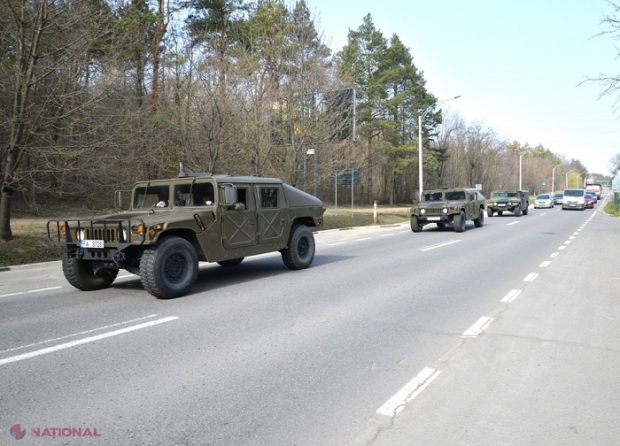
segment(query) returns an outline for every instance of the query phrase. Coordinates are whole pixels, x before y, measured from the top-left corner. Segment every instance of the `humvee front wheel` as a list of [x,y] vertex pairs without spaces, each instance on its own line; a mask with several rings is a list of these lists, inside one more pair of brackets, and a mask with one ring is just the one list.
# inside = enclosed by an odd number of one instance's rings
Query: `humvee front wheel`
[[114,281],[118,274],[118,269],[99,268],[95,274],[93,267],[93,262],[75,258],[70,258],[63,254],[62,263],[62,270],[67,281],[76,288],[83,291],[90,291],[108,288]]
[[169,299],[187,294],[195,284],[198,273],[198,259],[196,251],[190,242],[180,237],[168,237],[161,240],[152,248],[145,250],[140,261],[140,273],[142,284],[147,291],[154,296],[161,299]]
[[522,210],[520,206],[517,206],[514,211],[514,215],[518,217],[520,217],[522,214]]
[[422,226],[419,222],[418,216],[412,215],[410,219],[410,224],[411,228],[414,233],[421,232],[422,228]]
[[484,213],[482,209],[480,209],[479,212],[479,216],[478,218],[473,220],[474,222],[475,227],[482,227],[484,222]]
[[281,250],[282,259],[287,268],[294,270],[301,270],[309,267],[313,260],[315,252],[315,243],[313,234],[307,226],[303,225],[295,225],[291,230],[287,247]]
[[464,232],[466,223],[465,215],[463,211],[461,211],[461,212],[453,217],[453,225],[456,233]]
[[220,265],[224,267],[233,267],[239,265],[244,260],[244,256],[240,258],[233,259],[216,262]]

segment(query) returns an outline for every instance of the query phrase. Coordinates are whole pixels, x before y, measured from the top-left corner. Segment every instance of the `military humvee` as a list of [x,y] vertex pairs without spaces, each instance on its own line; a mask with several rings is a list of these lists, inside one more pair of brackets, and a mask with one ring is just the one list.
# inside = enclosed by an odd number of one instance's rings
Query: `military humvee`
[[529,192],[526,190],[503,190],[499,191],[493,191],[491,194],[491,198],[486,201],[487,216],[492,217],[495,211],[501,217],[505,211],[513,212],[515,216],[528,215],[529,199]]
[[[197,278],[199,261],[216,262],[225,267],[238,266],[245,257],[276,251],[280,251],[284,263],[289,269],[298,270],[309,267],[315,255],[314,236],[310,229],[321,227],[325,209],[320,200],[275,178],[267,178],[202,174],[186,174],[182,168],[178,178],[137,182],[132,191],[117,192],[116,201],[121,213],[93,218],[49,220],[47,224],[48,238],[60,244],[63,249],[62,267],[65,277],[72,286],[84,291],[101,289],[111,286],[121,268],[139,275],[145,289],[157,298],[166,299],[185,295],[192,289]],[[120,204],[131,199],[127,210]]]
[[442,188],[423,192],[423,201],[410,209],[411,219],[411,228],[413,232],[420,232],[425,224],[436,223],[438,227],[442,228],[447,224],[453,225],[455,232],[464,232],[467,220],[473,220],[476,227],[482,227],[484,220],[484,209],[485,197],[478,190],[471,188]]

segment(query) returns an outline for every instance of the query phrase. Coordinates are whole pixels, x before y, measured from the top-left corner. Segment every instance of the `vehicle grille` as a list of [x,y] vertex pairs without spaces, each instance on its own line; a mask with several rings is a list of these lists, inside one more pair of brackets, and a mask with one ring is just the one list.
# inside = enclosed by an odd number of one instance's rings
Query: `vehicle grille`
[[425,215],[435,216],[438,215],[443,215],[442,208],[426,208],[425,211]]
[[85,239],[90,240],[103,240],[107,243],[114,243],[118,242],[117,230],[112,228],[86,228],[85,231]]

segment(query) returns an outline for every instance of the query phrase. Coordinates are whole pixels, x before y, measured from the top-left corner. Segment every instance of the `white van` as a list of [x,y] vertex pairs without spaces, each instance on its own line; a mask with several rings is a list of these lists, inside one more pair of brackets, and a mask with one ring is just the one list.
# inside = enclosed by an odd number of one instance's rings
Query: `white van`
[[562,205],[562,210],[569,209],[576,209],[585,210],[585,189],[565,189],[563,194]]

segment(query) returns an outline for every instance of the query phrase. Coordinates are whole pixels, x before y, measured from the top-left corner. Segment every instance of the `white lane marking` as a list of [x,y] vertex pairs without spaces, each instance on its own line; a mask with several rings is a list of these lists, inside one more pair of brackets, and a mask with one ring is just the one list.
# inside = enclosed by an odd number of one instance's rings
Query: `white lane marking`
[[370,237],[365,237],[367,238],[363,238],[355,239],[355,241],[362,241],[369,240],[372,238]]
[[386,234],[380,234],[381,237],[385,237],[394,235],[393,233],[390,233]]
[[328,244],[328,246],[332,246],[344,244],[346,242],[338,242],[334,243]]
[[399,231],[399,233],[407,233],[411,231],[409,230],[402,230],[404,231]]
[[543,261],[539,266],[539,267],[543,267],[543,268],[548,266],[551,262],[551,261],[546,260],[548,261]]
[[571,243],[571,242],[572,241],[568,240],[563,243],[566,245],[567,245]]
[[501,302],[507,303],[511,302],[516,299],[521,292],[523,290],[517,289],[512,289],[503,299],[502,297]]
[[560,254],[557,252],[553,253],[549,256],[552,258],[554,258],[558,256]]
[[572,240],[576,239],[575,238],[575,236],[571,236],[567,239]]
[[536,273],[530,273],[522,280],[525,282],[531,282],[536,279],[536,277],[539,275]]
[[420,251],[427,251],[446,246],[456,243],[460,242],[462,240],[454,240],[446,242],[445,242],[434,245],[431,245],[426,247],[420,248]]
[[47,291],[58,289],[62,288],[62,286],[54,286],[56,287],[51,287],[26,291],[24,291],[0,295],[0,298],[5,297],[20,295],[28,294]]
[[519,224],[520,222],[521,221],[517,221],[509,223],[506,225],[508,226],[516,224]]
[[579,235],[579,232],[574,232],[573,235]]
[[559,249],[557,250],[563,250],[567,247],[563,246],[561,246],[557,248]]
[[425,389],[441,372],[430,367],[426,367],[414,378],[377,410],[376,413],[389,417],[393,417],[397,414],[411,401]]
[[487,317],[482,317],[477,321],[460,336],[463,338],[472,338],[476,337],[483,332],[483,331],[493,320],[493,318]]
[[541,213],[543,214],[539,214],[539,216],[547,215],[546,214],[546,212]]
[[0,354],[32,347],[69,338],[86,334],[91,333],[97,331],[104,330],[123,325],[139,321],[157,316],[157,314],[150,315],[109,325],[96,328],[67,335],[34,343],[26,345],[15,347],[8,349],[0,351]]
[[156,325],[178,319],[180,318],[172,316],[137,325],[94,336],[89,337],[66,343],[19,355],[6,358],[0,360],[0,366],[22,360],[28,359],[50,353],[84,344],[119,335],[144,328],[150,327]]

